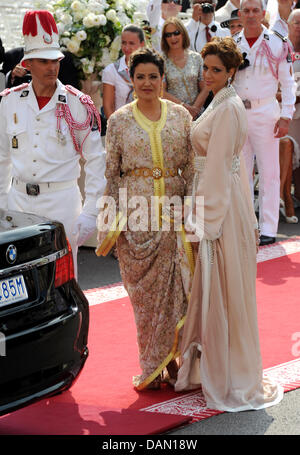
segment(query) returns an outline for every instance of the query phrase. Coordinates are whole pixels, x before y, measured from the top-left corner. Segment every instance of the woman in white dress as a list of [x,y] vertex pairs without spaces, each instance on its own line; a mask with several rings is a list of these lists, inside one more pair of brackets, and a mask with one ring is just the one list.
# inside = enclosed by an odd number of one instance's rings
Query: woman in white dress
[[196,202],[193,206],[194,214],[199,208],[198,202],[204,204],[204,219],[194,224],[190,214],[185,228],[195,231],[200,241],[192,288],[181,346],[182,362],[175,387],[176,391],[190,390],[201,386],[208,408],[231,412],[249,409],[258,409],[278,403],[283,397],[282,388],[263,378],[257,320],[256,297],[256,253],[258,241],[257,224],[241,152],[247,133],[247,119],[244,106],[231,84],[237,69],[242,61],[242,56],[233,39],[229,38],[215,38],[205,45],[201,53],[204,61],[203,70],[205,82],[214,95],[213,101],[192,127],[191,140],[195,155],[195,175],[193,196]]
[[130,56],[136,50],[144,46],[145,42],[144,34],[142,29],[136,25],[130,24],[123,28],[121,36],[121,49],[123,56],[115,62],[108,65],[102,72],[103,96],[103,108],[106,119],[109,119],[111,114],[124,105],[133,101],[133,88],[129,73],[128,64]]

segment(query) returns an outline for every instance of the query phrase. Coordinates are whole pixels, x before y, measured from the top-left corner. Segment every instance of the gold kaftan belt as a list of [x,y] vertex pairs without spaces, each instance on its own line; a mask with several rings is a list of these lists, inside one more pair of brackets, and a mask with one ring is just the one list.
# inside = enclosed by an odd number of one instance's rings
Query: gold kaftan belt
[[155,167],[151,168],[141,167],[143,168],[137,168],[130,170],[125,173],[125,175],[129,176],[144,177],[144,178],[151,177],[154,179],[159,179],[163,177],[174,177],[178,175],[180,175],[181,169],[179,168],[173,169],[169,168],[165,168],[163,169],[159,167]]

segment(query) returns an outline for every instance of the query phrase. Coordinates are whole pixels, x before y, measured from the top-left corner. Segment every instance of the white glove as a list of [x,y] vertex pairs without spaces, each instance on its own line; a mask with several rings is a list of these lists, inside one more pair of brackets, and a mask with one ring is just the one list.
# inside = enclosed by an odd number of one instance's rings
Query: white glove
[[77,245],[79,246],[83,245],[86,241],[86,240],[92,236],[96,229],[96,216],[91,215],[87,215],[83,213],[81,213],[75,222],[72,234],[74,235],[78,235],[77,241]]

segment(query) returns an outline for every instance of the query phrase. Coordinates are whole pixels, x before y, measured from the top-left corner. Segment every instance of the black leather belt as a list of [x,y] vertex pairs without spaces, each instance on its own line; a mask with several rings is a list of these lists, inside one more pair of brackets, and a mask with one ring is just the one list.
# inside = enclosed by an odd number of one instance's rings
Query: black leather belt
[[40,186],[38,184],[34,184],[28,183],[26,185],[26,193],[31,196],[38,196],[40,193]]

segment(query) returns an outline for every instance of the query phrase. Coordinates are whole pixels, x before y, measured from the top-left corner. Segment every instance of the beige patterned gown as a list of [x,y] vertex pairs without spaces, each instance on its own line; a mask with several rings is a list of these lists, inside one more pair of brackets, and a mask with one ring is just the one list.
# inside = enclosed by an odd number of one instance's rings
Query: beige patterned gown
[[229,87],[219,91],[211,104],[192,128],[192,143],[195,153],[195,168],[194,213],[201,203],[196,197],[204,196],[204,219],[196,224],[197,235],[201,238],[189,306],[183,333],[181,348],[182,362],[175,387],[176,391],[191,390],[201,386],[207,403],[208,408],[232,412],[250,409],[257,409],[278,403],[282,398],[283,393],[282,388],[262,377],[262,367],[257,320],[256,297],[256,246],[254,229],[256,221],[243,161],[240,155],[247,133],[247,124],[245,108],[233,88]]
[[[157,122],[151,122],[138,110],[136,102],[123,106],[110,117],[106,137],[106,151],[107,155],[106,172],[107,183],[106,194],[113,197],[119,207],[119,189],[127,190],[128,217],[127,230],[121,233],[117,241],[117,250],[122,280],[131,300],[135,317],[141,369],[143,374],[134,378],[134,385],[138,386],[157,369],[169,353],[173,345],[176,325],[186,313],[188,285],[185,281],[186,259],[178,242],[178,236],[170,222],[170,230],[156,230],[151,228],[151,199],[155,192],[153,176],[144,177],[131,174],[144,167],[147,176],[148,169],[153,169],[153,149],[158,140],[162,144],[163,166],[173,175],[165,176],[163,180],[165,195],[171,197],[176,195],[181,199],[192,190],[193,175],[192,152],[190,141],[191,116],[183,107],[162,99],[162,119]],[[139,220],[138,212],[145,223],[142,231],[136,230],[134,221]],[[143,196],[144,198],[140,205],[141,211],[137,212],[135,196]],[[100,231],[98,238],[100,242],[104,238]],[[143,206],[143,202],[147,202],[148,212],[146,217],[147,207]]]

